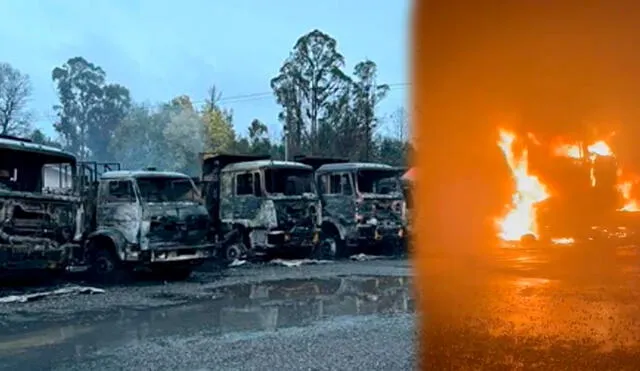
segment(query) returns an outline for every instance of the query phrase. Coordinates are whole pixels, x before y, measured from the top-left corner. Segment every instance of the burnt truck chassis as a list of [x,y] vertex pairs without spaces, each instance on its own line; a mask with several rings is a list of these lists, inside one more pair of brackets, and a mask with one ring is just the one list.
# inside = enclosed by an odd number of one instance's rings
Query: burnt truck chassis
[[[97,180],[103,171],[120,170],[120,165],[115,163],[78,162],[75,166],[77,171],[73,177],[74,189],[70,194],[18,192],[0,189],[0,272],[1,276],[12,275],[17,272],[35,270],[61,273],[66,271],[75,273],[91,271],[94,255],[100,242],[105,242],[108,236],[113,236],[115,241],[119,241],[118,237],[105,231],[95,231],[95,208],[91,206],[96,202]],[[163,247],[161,243],[152,251],[141,251],[139,247],[124,243],[116,252],[125,267],[140,269],[161,266],[166,262],[183,264],[181,255],[189,259],[183,263],[192,268],[214,258],[220,244],[207,242],[204,246],[191,245],[180,248],[173,246]],[[191,259],[193,250],[204,247],[209,247],[201,259]],[[174,230],[179,231],[182,226],[178,223],[169,223]]]
[[[325,196],[321,194],[323,218],[322,227],[323,240],[329,240],[336,244],[336,248],[343,251],[337,255],[343,257],[355,252],[371,252],[395,255],[403,255],[408,252],[410,236],[408,226],[395,213],[392,209],[393,200],[366,200],[350,212],[346,206],[342,213],[330,212],[331,201]],[[349,159],[307,156],[294,156],[296,161],[312,166],[316,172],[316,182],[319,183],[319,173],[331,174],[335,171],[322,171],[324,165],[334,165],[346,167],[334,173],[351,173],[357,169],[348,169],[349,165],[357,166],[356,162],[352,164]],[[399,173],[403,173],[403,169],[390,167],[383,170],[395,170]],[[361,220],[355,220],[355,214],[360,214]],[[377,220],[375,224],[366,222],[373,219]],[[403,194],[403,201],[406,213],[406,201]],[[347,197],[354,198],[356,194]]]
[[[74,178],[76,161],[74,156],[59,149],[36,144],[27,139],[0,135],[0,163],[3,173],[3,179],[0,185],[0,271],[3,275],[18,271],[44,270],[53,271],[63,271],[76,250],[81,247],[82,235],[76,232],[81,226],[76,222],[82,217],[81,200],[75,187],[67,188],[62,186],[62,175]],[[49,168],[60,176],[60,189],[49,189],[42,174]],[[53,165],[58,164],[57,170]]]
[[399,221],[393,222],[386,220],[381,223],[372,225],[365,222],[367,218],[371,217],[378,218],[380,212],[390,213],[389,206],[385,206],[384,209],[365,214],[363,220],[355,223],[345,223],[341,225],[343,232],[345,244],[349,247],[348,252],[370,252],[397,255],[401,255],[406,253],[408,248],[408,243],[410,238],[407,226],[398,226]]
[[[299,216],[304,212],[301,201],[291,200],[273,200],[260,196],[264,200],[273,204],[276,220],[272,220],[268,215],[257,215],[263,213],[262,207],[258,209],[247,206],[245,212],[241,209],[234,211],[234,216],[230,218],[221,216],[227,202],[233,202],[236,206],[240,206],[236,200],[225,200],[222,196],[222,177],[226,167],[232,165],[262,161],[271,161],[271,155],[242,155],[218,153],[201,153],[202,165],[202,173],[199,182],[212,222],[212,226],[210,239],[218,244],[220,258],[227,262],[242,257],[256,258],[262,256],[267,256],[273,253],[299,255],[301,250],[308,251],[315,255],[320,239],[319,229],[316,224],[306,218]],[[254,215],[249,219],[245,218],[250,214]],[[244,217],[235,217],[243,213]],[[251,171],[261,170],[257,167]],[[266,226],[274,223],[278,225]]]
[[617,210],[622,206],[623,201],[616,187],[618,165],[614,156],[596,156],[594,160],[587,159],[556,158],[549,162],[545,157],[530,156],[531,165],[536,174],[543,174],[544,182],[553,190],[551,196],[536,206],[539,235],[528,234],[522,237],[521,242],[525,243],[542,242],[550,242],[554,239],[569,238],[576,242],[599,241],[610,239],[608,232],[620,228],[639,228],[640,224],[635,213],[629,213]]
[[[84,202],[87,213],[85,230],[90,232],[84,237],[83,260],[90,263],[84,268],[95,274],[95,261],[100,260],[103,264],[117,265],[125,271],[147,271],[167,273],[171,279],[182,279],[189,276],[192,269],[215,257],[219,245],[208,240],[209,219],[206,212],[201,216],[196,214],[183,218],[171,215],[179,209],[193,209],[193,205],[181,205],[175,204],[150,206],[155,214],[149,221],[146,239],[147,248],[142,249],[139,230],[135,241],[128,240],[123,233],[128,230],[137,228],[134,219],[128,220],[128,214],[135,205],[123,205],[130,210],[113,211],[122,214],[111,221],[99,227],[97,223],[98,200],[101,172],[94,170],[102,166],[104,171],[120,171],[120,164],[104,164],[88,163],[91,176],[82,178],[87,182],[84,188]],[[154,168],[141,171],[130,171],[123,175],[110,176],[106,181],[130,181],[134,175],[162,175],[167,173],[159,172]]]
[[74,219],[69,218],[60,211],[63,207],[68,213],[76,213],[73,209],[80,201],[76,198],[67,196],[45,195],[37,195],[19,192],[6,192],[0,191],[0,255],[0,271],[35,270],[63,270],[73,255],[81,246],[81,242],[74,240],[72,225]]

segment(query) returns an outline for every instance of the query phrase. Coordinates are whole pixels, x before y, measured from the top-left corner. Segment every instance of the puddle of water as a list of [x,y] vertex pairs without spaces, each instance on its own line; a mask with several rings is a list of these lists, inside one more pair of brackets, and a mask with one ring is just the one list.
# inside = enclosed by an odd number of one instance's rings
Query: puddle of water
[[594,343],[594,350],[606,352],[618,347],[627,348],[638,346],[640,338],[637,333],[635,324],[637,320],[637,305],[630,303],[626,304],[608,294],[598,285],[582,286],[578,294],[560,280],[537,277],[521,277],[513,278],[503,277],[492,282],[495,295],[489,300],[485,299],[483,303],[475,302],[473,315],[483,319],[483,330],[492,336],[498,338],[507,336],[525,339],[535,339],[540,347],[551,347],[558,341],[581,343],[580,342]]
[[140,311],[122,310],[109,320],[82,325],[65,326],[57,325],[47,332],[57,334],[64,328],[64,336],[50,336],[47,341],[34,341],[42,338],[42,330],[7,336],[0,335],[0,357],[35,350],[54,347],[56,354],[78,357],[105,347],[124,345],[167,336],[203,334],[209,336],[216,336],[236,332],[274,331],[280,328],[306,325],[332,317],[343,316],[404,313],[413,313],[415,309],[411,277],[339,277],[326,279],[286,280],[261,283],[235,285],[212,290],[214,299],[167,308]]
[[514,283],[517,287],[522,289],[527,288],[534,288],[548,284],[550,281],[549,279],[541,278],[524,277],[518,279],[514,281]]
[[0,354],[20,353],[26,351],[31,348],[41,347],[60,343],[70,338],[90,332],[92,328],[88,326],[80,326],[71,325],[61,327],[48,329],[31,333],[26,336],[15,337],[14,339],[0,342]]
[[616,255],[621,257],[638,256],[638,249],[636,245],[622,245],[616,247]]

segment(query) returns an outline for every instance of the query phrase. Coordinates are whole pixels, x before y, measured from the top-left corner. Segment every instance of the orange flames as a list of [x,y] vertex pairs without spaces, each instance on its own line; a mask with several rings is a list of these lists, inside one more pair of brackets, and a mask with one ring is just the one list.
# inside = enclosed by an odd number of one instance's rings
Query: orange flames
[[640,205],[637,200],[633,198],[632,193],[632,189],[636,181],[624,181],[617,185],[618,192],[621,194],[624,201],[624,206],[619,210],[622,211],[631,212],[635,212],[640,211]]
[[503,240],[510,241],[520,240],[522,236],[529,234],[537,236],[538,232],[536,217],[535,205],[549,197],[546,188],[537,177],[529,174],[528,167],[528,153],[525,148],[518,157],[515,153],[513,146],[517,136],[513,133],[505,130],[500,130],[500,137],[498,144],[504,155],[507,163],[511,170],[516,189],[513,195],[511,204],[507,215],[499,221],[500,236]]
[[[621,168],[618,168],[618,183],[616,187],[623,200],[624,204],[618,211],[636,212],[640,210],[640,204],[637,200],[633,198],[632,191],[634,185],[636,181],[625,179],[626,177]],[[594,166],[595,161],[598,156],[603,157],[616,156],[605,140],[599,140],[587,146],[587,157],[591,164],[590,173],[591,186],[596,187],[597,181],[594,172]],[[554,147],[554,154],[558,156],[570,157],[571,158],[580,159],[584,157],[580,146],[576,144],[562,144]]]
[[579,145],[571,144],[562,144],[554,147],[554,155],[559,156],[564,156],[576,159],[582,158],[582,151]]
[[608,144],[604,141],[601,140],[596,142],[592,144],[587,147],[590,157],[593,158],[593,156],[613,156],[613,152],[610,148]]
[[[536,205],[550,197],[549,191],[543,182],[536,176],[529,173],[528,153],[525,147],[518,155],[513,147],[517,137],[515,133],[501,129],[499,133],[498,145],[501,150],[510,169],[515,186],[511,202],[505,215],[497,221],[500,238],[506,241],[517,241],[526,235],[532,235],[538,237],[539,232],[537,222]],[[596,187],[596,180],[594,169],[594,165],[597,157],[614,156],[614,153],[605,140],[599,140],[589,145],[584,148],[577,144],[560,143],[552,147],[552,153],[556,156],[567,157],[577,159],[587,159],[590,164],[591,186]],[[624,202],[624,206],[619,210],[630,212],[640,211],[640,203],[632,197],[632,188],[636,182],[624,177],[622,171],[618,169],[618,183],[616,187]],[[557,243],[569,243],[574,240],[570,238],[560,238]],[[531,134],[527,134],[530,140],[539,145],[539,141]]]

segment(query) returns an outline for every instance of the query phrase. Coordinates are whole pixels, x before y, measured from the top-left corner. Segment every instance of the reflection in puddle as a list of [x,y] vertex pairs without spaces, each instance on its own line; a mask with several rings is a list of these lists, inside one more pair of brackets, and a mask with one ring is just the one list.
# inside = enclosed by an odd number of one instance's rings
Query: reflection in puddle
[[5,354],[18,352],[18,353],[26,351],[31,348],[41,347],[61,343],[73,337],[87,333],[93,330],[91,327],[70,325],[62,327],[47,329],[42,331],[32,332],[10,340],[4,340],[0,341],[0,354]]
[[362,315],[389,313],[408,313],[414,311],[414,303],[411,294],[411,280],[406,277],[381,277],[377,278],[350,278],[300,281],[296,280],[287,280],[270,283],[240,285],[216,290],[216,294],[222,297],[221,301],[229,303],[221,310],[221,330],[225,332],[253,330],[272,330],[283,327],[302,325],[331,316]]
[[33,332],[10,336],[0,336],[0,356],[33,348],[57,346],[69,349],[55,351],[78,357],[105,347],[129,344],[152,338],[163,338],[175,335],[190,335],[203,334],[213,336],[234,332],[273,331],[280,328],[306,325],[329,317],[378,314],[413,313],[415,309],[410,277],[351,277],[345,278],[290,280],[222,287],[214,290],[214,300],[169,308],[139,311],[122,310],[118,317],[107,322],[64,327],[65,336],[54,336],[48,342],[43,334],[61,332],[61,327],[45,332]]
[[540,258],[541,257],[537,257],[530,255],[521,255],[510,259],[511,266],[516,269],[523,271],[530,271],[535,269],[539,265],[547,262],[548,261]]
[[622,245],[616,247],[616,255],[621,256],[637,256],[638,254],[638,249],[636,245]]
[[582,290],[580,295],[563,291],[560,281],[541,278],[519,278],[514,280],[502,280],[496,282],[499,294],[494,302],[489,303],[489,313],[479,314],[490,319],[486,323],[488,332],[495,337],[507,336],[520,338],[541,339],[537,344],[543,348],[553,346],[558,339],[564,342],[596,343],[599,350],[605,352],[620,347],[629,347],[638,345],[638,337],[634,322],[636,306],[623,304],[609,298],[605,298],[601,289],[597,287]]
[[515,281],[514,282],[517,287],[522,288],[533,288],[544,285],[549,283],[550,281],[549,279],[537,278],[520,278]]
[[547,262],[548,260],[537,257],[530,255],[520,255],[522,256],[515,257],[513,260],[520,263],[538,264]]

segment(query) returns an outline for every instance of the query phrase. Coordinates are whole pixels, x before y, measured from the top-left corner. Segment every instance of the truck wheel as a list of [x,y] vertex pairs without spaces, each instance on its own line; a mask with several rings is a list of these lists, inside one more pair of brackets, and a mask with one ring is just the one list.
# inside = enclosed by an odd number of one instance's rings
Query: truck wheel
[[328,259],[335,259],[337,255],[338,243],[333,236],[324,236],[315,248],[312,255],[313,258],[321,260]]
[[100,283],[109,284],[117,284],[124,283],[128,278],[128,273],[123,265],[115,254],[108,250],[100,248],[95,251],[91,260],[90,274],[92,280]]
[[316,258],[323,259],[335,259],[346,258],[349,254],[345,241],[342,240],[337,232],[338,231],[329,230],[324,232],[320,242],[317,248]]
[[228,246],[224,250],[224,259],[226,263],[230,263],[237,259],[241,259],[245,255],[247,250],[244,244],[240,242],[236,242]]

